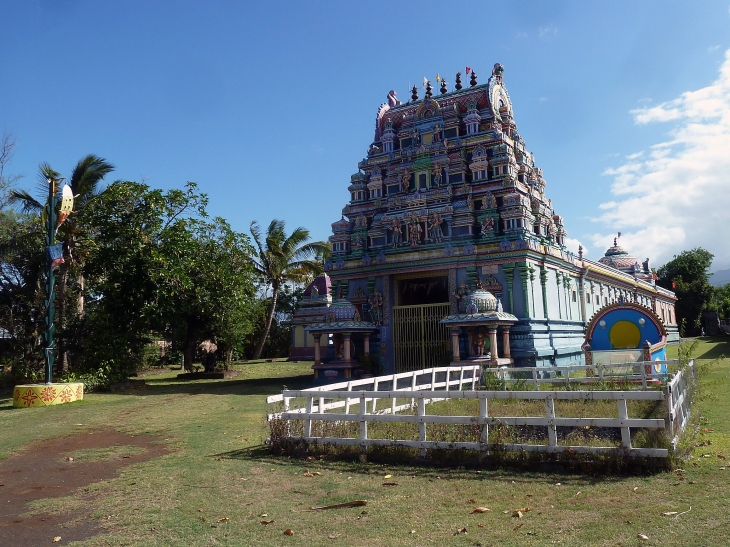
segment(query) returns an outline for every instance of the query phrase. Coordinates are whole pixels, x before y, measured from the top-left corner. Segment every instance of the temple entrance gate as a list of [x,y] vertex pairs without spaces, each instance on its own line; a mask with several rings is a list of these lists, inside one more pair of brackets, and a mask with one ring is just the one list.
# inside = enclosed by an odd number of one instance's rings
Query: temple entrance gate
[[450,313],[450,304],[446,302],[420,305],[394,306],[392,310],[392,318],[394,341],[394,371],[398,373],[440,366],[448,363],[450,359],[450,329],[439,322]]

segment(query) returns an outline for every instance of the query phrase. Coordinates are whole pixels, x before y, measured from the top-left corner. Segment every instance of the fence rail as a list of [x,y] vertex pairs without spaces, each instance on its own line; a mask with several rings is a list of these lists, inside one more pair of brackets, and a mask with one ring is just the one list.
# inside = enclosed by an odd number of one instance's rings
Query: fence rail
[[[546,427],[548,444],[528,443],[507,443],[498,445],[500,450],[551,453],[563,452],[600,454],[613,453],[630,456],[667,457],[670,451],[664,448],[636,448],[631,446],[631,428],[661,429],[666,427],[665,419],[629,418],[627,401],[668,401],[669,415],[669,429],[676,441],[689,420],[689,399],[687,390],[695,378],[694,363],[676,374],[656,373],[648,367],[655,364],[677,365],[676,360],[657,363],[630,363],[631,372],[616,373],[617,365],[550,367],[551,377],[540,377],[545,368],[500,368],[495,373],[513,381],[516,374],[527,375],[533,391],[475,390],[483,370],[481,366],[441,367],[345,382],[301,390],[287,390],[267,398],[269,404],[282,403],[282,410],[268,414],[269,420],[303,421],[302,435],[288,436],[289,440],[323,445],[360,446],[363,450],[370,446],[397,446],[420,449],[424,456],[427,449],[467,449],[490,453],[489,428],[499,425]],[[557,427],[594,427],[620,429],[621,446],[600,446],[562,445],[558,443]],[[598,401],[612,400],[616,402],[618,418],[576,417],[560,417],[555,414],[555,402],[572,400]],[[537,416],[493,416],[488,413],[490,399],[542,400],[545,404],[545,413]],[[428,424],[472,425],[480,428],[479,442],[449,442],[427,439]],[[418,423],[418,440],[374,438],[368,434],[368,423]],[[433,401],[475,399],[479,401],[479,415],[445,416],[426,413],[426,405]],[[633,390],[540,390],[540,384],[562,382],[570,389],[571,384],[599,383],[603,386],[614,377],[637,382]],[[359,423],[359,437],[339,437],[313,434],[313,422],[338,424]],[[667,381],[666,390],[650,389],[653,382]],[[576,378],[570,375],[589,370],[596,374]]]

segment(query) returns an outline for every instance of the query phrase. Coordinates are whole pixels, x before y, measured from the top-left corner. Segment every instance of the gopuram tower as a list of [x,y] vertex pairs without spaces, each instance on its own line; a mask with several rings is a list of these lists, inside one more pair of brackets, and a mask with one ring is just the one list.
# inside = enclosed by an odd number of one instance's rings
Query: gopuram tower
[[[517,366],[548,366],[581,361],[585,325],[595,311],[604,305],[603,294],[655,306],[657,298],[673,308],[674,296],[650,282],[572,254],[565,247],[566,229],[546,193],[546,182],[516,125],[511,101],[503,80],[504,68],[496,63],[486,84],[479,84],[477,74],[472,71],[466,84],[458,73],[452,91],[442,79],[438,93],[427,82],[422,99],[414,85],[410,101],[403,104],[392,90],[376,113],[374,139],[349,184],[349,201],[342,210],[342,218],[332,224],[332,256],[325,265],[327,296],[316,290],[311,303],[307,292],[300,313],[295,314],[292,355],[311,356],[312,339],[304,330],[309,322],[326,320],[325,296],[332,301],[347,300],[357,307],[362,319],[376,326],[368,341],[369,354],[375,356],[382,374],[449,364],[455,338],[464,356],[472,354],[472,338],[464,331],[459,335],[440,322],[446,316],[467,313],[471,294],[486,290],[497,298],[498,311],[514,315],[518,321],[496,338],[495,355],[508,356]],[[325,360],[329,349],[323,340],[317,350]],[[353,340],[353,356],[363,351]]]

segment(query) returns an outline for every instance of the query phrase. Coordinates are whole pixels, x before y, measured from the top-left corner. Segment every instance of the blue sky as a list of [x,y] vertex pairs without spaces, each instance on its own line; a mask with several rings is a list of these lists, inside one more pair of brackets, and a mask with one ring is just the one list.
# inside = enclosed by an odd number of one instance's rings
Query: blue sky
[[38,163],[46,161],[65,175],[85,153],[102,155],[118,167],[111,179],[144,180],[153,187],[170,188],[195,180],[210,197],[210,213],[224,217],[239,231],[247,231],[252,219],[266,225],[273,218],[285,219],[289,227],[306,226],[316,239],[325,239],[347,200],[349,179],[372,141],[376,110],[391,88],[407,100],[408,85],[441,74],[452,84],[454,73],[472,66],[484,84],[494,63],[502,62],[519,130],[546,176],[547,194],[564,220],[573,246],[580,241],[597,260],[619,230],[628,249],[658,266],[680,251],[701,245],[716,255],[714,269],[730,267],[730,239],[726,237],[730,199],[730,81],[730,1],[505,2],[194,2],[37,0],[0,2],[0,25],[5,53],[0,60],[0,128],[16,136],[17,146],[10,172],[24,175],[20,186],[32,187]]

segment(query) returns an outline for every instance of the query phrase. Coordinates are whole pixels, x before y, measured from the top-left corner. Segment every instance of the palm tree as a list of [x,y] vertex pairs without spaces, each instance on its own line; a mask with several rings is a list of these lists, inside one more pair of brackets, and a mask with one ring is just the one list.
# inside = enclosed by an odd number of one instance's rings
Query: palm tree
[[[74,211],[58,229],[57,239],[63,242],[64,260],[60,267],[58,282],[58,323],[64,325],[66,306],[66,297],[69,270],[72,266],[77,268],[77,279],[79,287],[79,295],[77,301],[77,313],[83,315],[85,280],[82,269],[86,254],[82,244],[90,239],[90,235],[83,223],[83,213],[101,192],[99,187],[102,180],[107,174],[114,170],[114,166],[103,158],[90,154],[80,160],[74,168],[69,181],[69,185],[74,196]],[[51,168],[47,162],[39,165],[38,184],[40,192],[44,197],[40,202],[24,190],[12,190],[10,196],[10,202],[19,205],[23,212],[45,215],[45,196],[48,190],[48,180],[60,178],[60,174]],[[61,345],[59,349],[59,364],[64,370],[66,367],[66,353]]]
[[265,327],[260,340],[254,353],[253,359],[259,359],[266,341],[274,316],[278,295],[283,284],[289,282],[301,283],[306,280],[308,276],[318,271],[318,263],[316,258],[325,254],[327,250],[326,244],[322,242],[305,243],[310,239],[309,231],[302,227],[296,228],[287,238],[284,221],[273,219],[268,227],[263,242],[261,231],[256,220],[251,223],[250,230],[258,250],[257,256],[252,260],[254,268],[264,282],[272,287],[272,296]]

